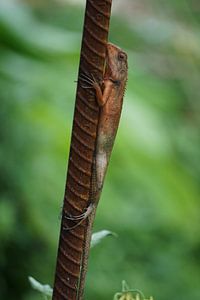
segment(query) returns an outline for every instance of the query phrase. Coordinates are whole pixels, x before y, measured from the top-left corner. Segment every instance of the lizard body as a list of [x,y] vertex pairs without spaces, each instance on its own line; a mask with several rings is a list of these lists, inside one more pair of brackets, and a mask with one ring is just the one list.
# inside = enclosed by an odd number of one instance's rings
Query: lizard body
[[118,47],[108,42],[106,49],[106,56],[105,69],[101,86],[92,75],[92,79],[83,73],[80,79],[83,83],[89,85],[82,87],[94,89],[97,103],[98,103],[100,109],[97,133],[97,137],[93,163],[90,188],[89,205],[85,212],[78,216],[66,216],[67,219],[78,221],[78,223],[70,228],[65,228],[68,230],[72,230],[84,220],[86,221],[84,235],[84,241],[80,274],[78,291],[77,296],[77,300],[83,300],[83,295],[89,254],[92,229],[98,203],[103,185],[106,172],[113,146],[119,123],[122,107],[124,94],[127,78],[127,73],[128,69],[127,62],[127,54]]
[[100,116],[99,118],[98,129],[96,151],[96,157],[95,155],[96,164],[97,184],[99,189],[101,189],[109,161],[118,127],[120,118],[125,88],[126,83],[127,79],[127,57],[126,53],[116,46],[109,43],[107,46],[106,64],[104,77],[103,80],[103,84],[104,88],[102,94],[100,88],[95,82],[94,86],[96,93],[97,101],[100,107]]

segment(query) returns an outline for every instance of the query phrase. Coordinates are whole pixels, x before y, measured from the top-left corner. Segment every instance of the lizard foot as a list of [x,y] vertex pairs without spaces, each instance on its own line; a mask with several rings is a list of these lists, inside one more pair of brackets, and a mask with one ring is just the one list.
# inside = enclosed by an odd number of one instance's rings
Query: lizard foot
[[78,223],[71,227],[65,227],[64,230],[70,230],[75,228],[81,224],[91,213],[93,209],[93,204],[90,204],[84,213],[81,214],[76,216],[64,216],[64,218],[65,218],[72,221],[79,221]]
[[88,74],[84,73],[83,73],[79,76],[79,80],[85,84],[80,85],[82,86],[82,88],[90,89],[95,88],[95,86],[99,85],[99,83],[95,78],[93,74],[92,73],[90,77]]
[[90,77],[88,74],[84,73],[83,73],[79,76],[79,80],[84,84],[81,84],[82,88],[89,89],[93,89],[95,92],[97,103],[100,105],[98,106],[103,106],[104,104],[102,91],[102,87],[104,82],[103,80],[97,80],[92,73]]

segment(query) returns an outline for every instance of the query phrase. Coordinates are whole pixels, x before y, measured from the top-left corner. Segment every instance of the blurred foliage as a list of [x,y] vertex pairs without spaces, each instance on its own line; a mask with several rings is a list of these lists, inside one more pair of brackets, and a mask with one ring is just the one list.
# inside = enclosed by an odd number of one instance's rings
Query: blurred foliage
[[114,296],[113,300],[153,300],[153,298],[151,297],[148,299],[145,298],[144,294],[140,291],[136,289],[130,289],[130,288],[124,279],[122,282],[122,290],[121,292],[117,292]]
[[[155,0],[126,0],[113,2],[113,14],[111,22],[110,40],[125,49],[129,56],[129,77],[121,123],[106,180],[95,223],[95,230],[107,229],[118,233],[118,239],[104,240],[100,246],[92,250],[87,281],[86,299],[112,299],[115,292],[119,290],[120,282],[124,277],[130,283],[156,299],[165,300],[177,298],[183,300],[189,299],[200,300],[200,232],[199,228],[200,140],[200,90],[199,86],[200,70],[200,6],[198,0],[169,1]],[[59,1],[30,1],[25,3],[2,0],[0,4],[0,121],[0,165],[1,169],[0,180],[0,299],[19,300],[38,300],[38,294],[31,290],[27,279],[28,274],[53,286],[54,272],[59,231],[59,217],[64,190],[76,85],[72,82],[77,78],[84,7]]]
[[32,277],[30,275],[28,278],[30,284],[32,288],[39,292],[43,297],[44,300],[48,300],[48,299],[52,298],[53,290],[48,284],[42,284]]

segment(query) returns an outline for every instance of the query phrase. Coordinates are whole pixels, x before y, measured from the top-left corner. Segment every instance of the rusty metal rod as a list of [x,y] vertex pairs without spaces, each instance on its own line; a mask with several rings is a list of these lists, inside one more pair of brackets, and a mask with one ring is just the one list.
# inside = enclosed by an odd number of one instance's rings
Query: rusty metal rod
[[[92,168],[92,164],[95,147],[99,112],[99,108],[95,100],[94,91],[82,88],[79,79],[78,79],[71,142],[64,202],[60,233],[53,295],[53,300],[78,300],[77,296],[84,237],[84,226],[88,225],[84,220],[81,225],[71,230],[64,230],[73,222],[63,217],[67,214],[78,215],[83,212],[88,205]],[[108,35],[111,7],[112,0],[87,0],[85,14],[79,70],[79,76],[81,72],[92,74],[97,78],[102,79],[105,61],[105,54]]]

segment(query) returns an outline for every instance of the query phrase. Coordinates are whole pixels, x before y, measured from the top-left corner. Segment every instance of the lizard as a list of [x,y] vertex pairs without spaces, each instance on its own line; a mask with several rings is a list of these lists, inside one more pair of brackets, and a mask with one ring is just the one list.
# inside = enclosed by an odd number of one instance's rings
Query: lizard
[[111,43],[107,43],[106,48],[105,68],[102,81],[98,82],[93,75],[91,77],[85,74],[80,75],[79,79],[83,82],[82,87],[85,88],[92,88],[95,93],[96,100],[100,110],[98,123],[96,144],[92,170],[89,204],[85,212],[78,216],[66,216],[67,219],[78,221],[78,223],[67,230],[71,230],[80,224],[83,220],[87,221],[84,234],[84,241],[80,274],[78,291],[77,296],[77,300],[83,299],[83,294],[88,261],[92,229],[96,211],[102,188],[107,168],[112,150],[119,123],[122,107],[124,94],[127,80],[128,72],[127,54],[120,48]]

